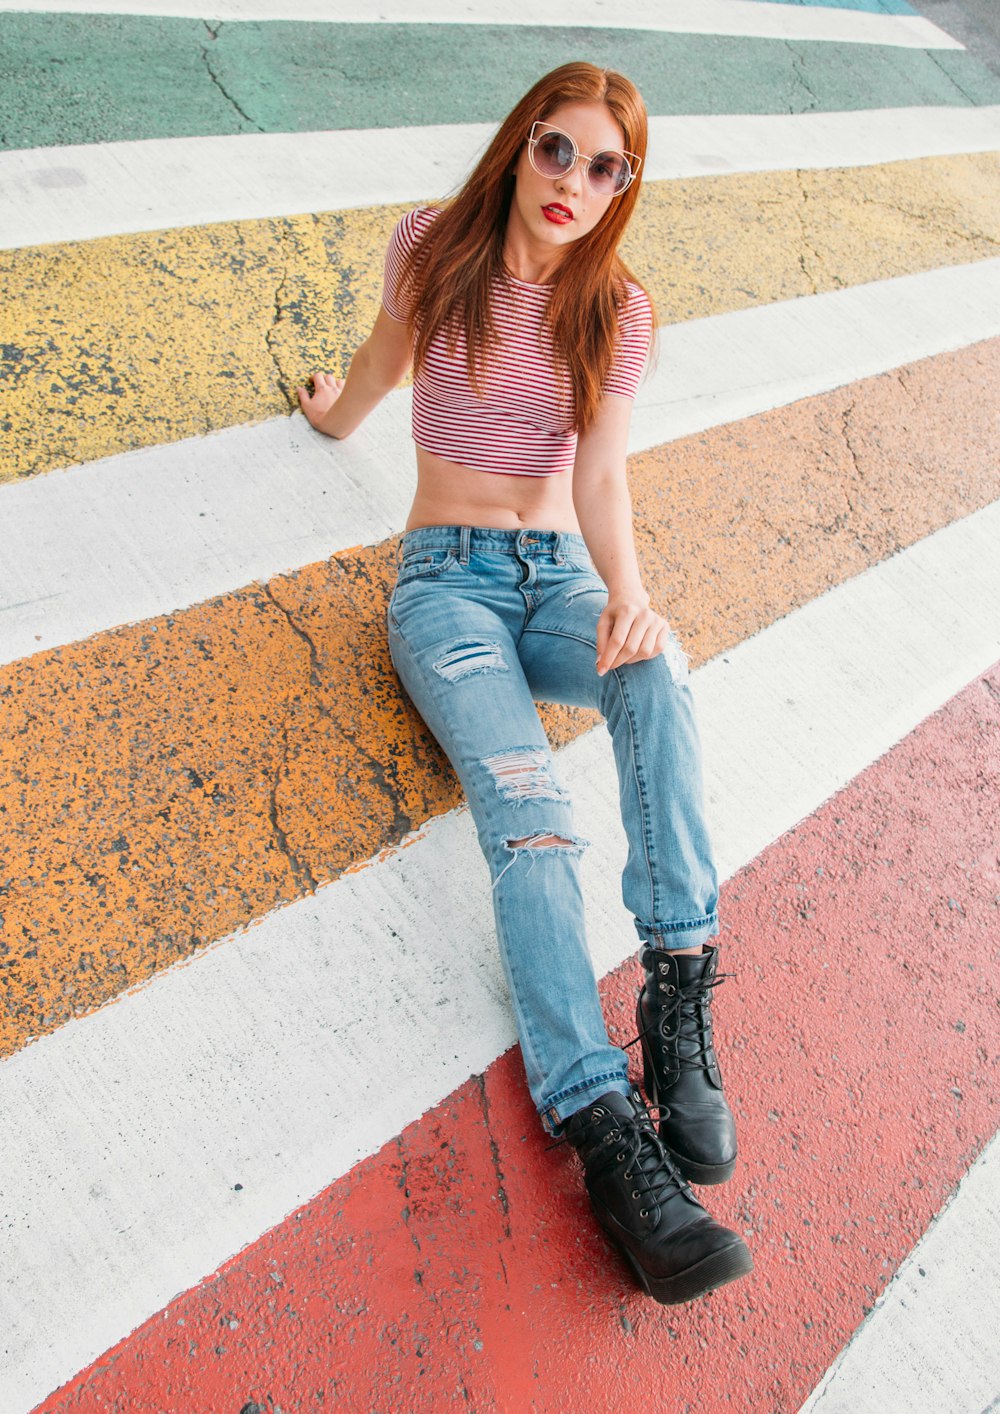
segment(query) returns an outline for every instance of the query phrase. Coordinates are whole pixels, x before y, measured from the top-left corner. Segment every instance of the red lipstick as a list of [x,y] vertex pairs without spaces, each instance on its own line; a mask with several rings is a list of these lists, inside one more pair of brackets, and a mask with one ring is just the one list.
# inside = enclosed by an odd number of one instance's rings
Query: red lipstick
[[541,208],[543,216],[554,224],[564,225],[573,220],[573,213],[567,208],[558,203],[551,203]]

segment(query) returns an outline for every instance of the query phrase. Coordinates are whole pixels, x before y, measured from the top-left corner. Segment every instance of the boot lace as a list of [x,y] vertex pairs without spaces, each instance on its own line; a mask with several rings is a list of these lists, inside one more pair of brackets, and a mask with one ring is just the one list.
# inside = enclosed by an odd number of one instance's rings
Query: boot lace
[[615,1116],[615,1125],[604,1137],[603,1144],[616,1147],[612,1163],[624,1166],[622,1177],[625,1182],[633,1185],[630,1191],[633,1200],[642,1200],[640,1215],[644,1219],[652,1215],[654,1222],[658,1220],[660,1206],[677,1193],[690,1192],[689,1186],[672,1161],[647,1112],[630,1116]]
[[[700,978],[674,990],[673,997],[665,1003],[657,997],[653,1019],[623,1048],[628,1050],[650,1034],[657,1033],[663,1042],[672,1041],[671,1060],[679,1071],[708,1070],[710,1063],[710,1056],[713,1049],[712,1020],[704,1011],[710,991],[735,974],[718,973],[710,979]],[[676,1032],[668,1037],[667,1026],[674,1017],[678,1018]],[[681,1054],[681,1044],[694,1048],[688,1053]]]

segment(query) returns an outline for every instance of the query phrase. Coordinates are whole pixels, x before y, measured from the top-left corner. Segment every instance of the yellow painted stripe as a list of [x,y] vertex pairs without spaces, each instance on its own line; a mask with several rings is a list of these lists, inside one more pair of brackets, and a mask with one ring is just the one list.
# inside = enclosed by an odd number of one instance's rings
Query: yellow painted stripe
[[[8,1007],[0,1022],[0,1053],[7,1053],[212,941],[368,859],[459,798],[454,776],[397,687],[385,645],[384,608],[393,572],[393,545],[387,541],[191,608],[14,664],[0,671],[0,810]],[[999,338],[638,455],[630,461],[640,557],[653,599],[669,614],[699,664],[869,565],[999,496]],[[554,744],[565,743],[592,723],[590,714],[547,708],[543,716]]]
[[[294,387],[318,367],[340,372],[377,312],[383,248],[402,207],[381,207],[309,216],[231,223],[12,251],[0,255],[7,320],[0,481],[278,415],[293,406]],[[663,322],[673,322],[995,255],[1000,251],[1000,153],[985,153],[825,171],[758,173],[654,183],[646,189],[626,249],[627,258],[655,296]]]

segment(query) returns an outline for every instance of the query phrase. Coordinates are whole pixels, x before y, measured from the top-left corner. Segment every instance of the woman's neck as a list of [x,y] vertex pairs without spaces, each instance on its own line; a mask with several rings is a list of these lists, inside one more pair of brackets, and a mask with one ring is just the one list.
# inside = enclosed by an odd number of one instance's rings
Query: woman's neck
[[514,279],[533,284],[546,284],[551,282],[564,256],[564,248],[554,248],[546,243],[534,239],[528,231],[522,230],[512,212],[512,218],[508,220],[503,247],[503,259],[506,270]]

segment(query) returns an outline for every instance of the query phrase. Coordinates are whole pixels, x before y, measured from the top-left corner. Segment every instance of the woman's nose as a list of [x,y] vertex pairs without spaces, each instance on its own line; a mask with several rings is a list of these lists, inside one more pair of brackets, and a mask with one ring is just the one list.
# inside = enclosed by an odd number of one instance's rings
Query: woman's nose
[[577,161],[571,169],[556,179],[557,188],[569,194],[579,194],[582,189],[583,178],[582,169],[582,158],[578,157]]

